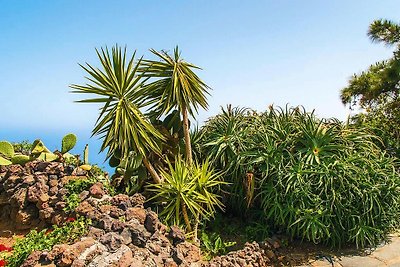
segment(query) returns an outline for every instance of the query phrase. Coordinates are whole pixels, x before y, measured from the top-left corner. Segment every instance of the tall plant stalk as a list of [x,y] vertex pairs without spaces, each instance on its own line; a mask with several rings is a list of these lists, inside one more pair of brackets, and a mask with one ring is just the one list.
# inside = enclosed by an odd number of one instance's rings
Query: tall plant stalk
[[191,165],[192,165],[193,161],[192,156],[192,151],[190,135],[189,123],[188,114],[186,106],[183,106],[182,110],[183,124],[184,137],[185,143],[186,159],[188,164]]

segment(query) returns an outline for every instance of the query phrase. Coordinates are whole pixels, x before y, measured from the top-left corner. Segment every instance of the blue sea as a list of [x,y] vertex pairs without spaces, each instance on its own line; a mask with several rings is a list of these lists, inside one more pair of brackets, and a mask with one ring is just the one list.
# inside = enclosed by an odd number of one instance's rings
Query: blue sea
[[[64,130],[38,129],[27,129],[22,128],[18,129],[0,129],[0,141],[5,140],[11,142],[20,142],[26,140],[32,142],[36,139],[41,139],[49,150],[53,151],[61,148],[61,141],[64,135],[70,133],[71,131]],[[97,138],[99,137],[91,137],[91,133],[89,129],[87,130],[79,130],[71,132],[77,135],[78,140],[76,146],[70,153],[76,154],[80,154],[83,158],[83,151],[87,143],[89,146],[89,162],[92,164],[96,164],[100,167],[111,174],[115,171],[108,164],[108,162],[105,162],[106,156],[104,152],[100,154],[100,149],[102,141]]]

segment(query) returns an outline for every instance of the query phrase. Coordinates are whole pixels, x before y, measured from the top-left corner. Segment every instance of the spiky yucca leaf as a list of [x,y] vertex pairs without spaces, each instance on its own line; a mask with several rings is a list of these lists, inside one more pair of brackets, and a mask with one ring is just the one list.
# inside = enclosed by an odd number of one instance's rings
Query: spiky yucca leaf
[[139,109],[142,107],[141,95],[143,91],[139,90],[143,87],[144,80],[141,75],[137,75],[137,70],[141,63],[142,59],[135,61],[135,53],[129,58],[127,58],[126,51],[117,46],[112,48],[110,55],[108,48],[96,50],[98,57],[102,66],[102,70],[98,69],[87,63],[85,65],[80,65],[89,75],[88,79],[90,83],[83,85],[78,85],[74,84],[70,86],[73,90],[72,93],[80,93],[97,95],[97,97],[76,101],[83,103],[99,103],[103,104],[101,111],[92,134],[100,136],[103,140],[101,152],[108,148],[108,152],[107,156],[111,157],[114,151],[120,151],[123,156],[127,156],[132,150],[144,155],[148,149],[159,153],[160,149],[158,143],[163,137],[152,125]]

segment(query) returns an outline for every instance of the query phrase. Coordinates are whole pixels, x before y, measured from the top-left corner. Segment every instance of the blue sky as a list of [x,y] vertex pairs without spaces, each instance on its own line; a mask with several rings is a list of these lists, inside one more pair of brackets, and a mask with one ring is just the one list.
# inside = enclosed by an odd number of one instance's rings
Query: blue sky
[[374,19],[387,18],[399,22],[400,1],[347,1],[322,1],[318,0],[298,1],[101,1],[2,1],[0,8],[0,23],[1,29],[0,92],[2,115],[0,119],[0,139],[19,140],[41,138],[50,143],[52,148],[58,147],[58,139],[67,132],[76,132],[81,141],[81,149],[87,141],[92,144],[95,153],[99,147],[96,139],[88,140],[98,112],[96,106],[72,103],[79,97],[69,93],[68,85],[72,83],[83,83],[85,72],[76,64],[87,62],[98,65],[94,48],[117,43],[126,46],[131,53],[136,49],[139,55],[150,56],[149,48],[172,50],[176,44],[181,48],[183,58],[202,67],[202,71],[198,73],[213,89],[209,102],[209,110],[200,112],[198,118],[200,123],[208,117],[217,113],[220,107],[230,103],[262,110],[272,103],[276,105],[303,105],[309,110],[316,109],[317,114],[324,117],[346,118],[349,110],[340,103],[339,92],[351,75],[364,69],[374,62],[389,57],[392,53],[390,49],[381,45],[371,43],[366,36],[367,27]]

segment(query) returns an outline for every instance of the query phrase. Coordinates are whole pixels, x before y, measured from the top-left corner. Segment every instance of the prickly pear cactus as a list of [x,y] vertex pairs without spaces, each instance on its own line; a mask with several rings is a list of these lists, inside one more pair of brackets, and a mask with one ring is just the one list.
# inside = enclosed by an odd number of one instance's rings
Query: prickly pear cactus
[[62,144],[61,153],[64,154],[68,152],[74,148],[76,144],[77,140],[77,138],[75,134],[70,133],[70,134],[65,135],[62,140]]
[[31,152],[33,154],[39,155],[43,152],[47,153],[51,153],[50,152],[45,146],[43,142],[39,139],[38,139],[33,142]]
[[14,148],[12,144],[6,141],[0,141],[0,155],[2,155],[8,158],[11,158],[14,154]]
[[13,164],[12,163],[12,162],[0,156],[0,166],[5,166]]
[[55,161],[55,160],[59,159],[59,156],[51,152],[42,152],[37,158],[37,159],[49,162]]
[[23,165],[32,160],[32,158],[26,155],[16,155],[11,158],[12,165],[13,164],[18,164]]

